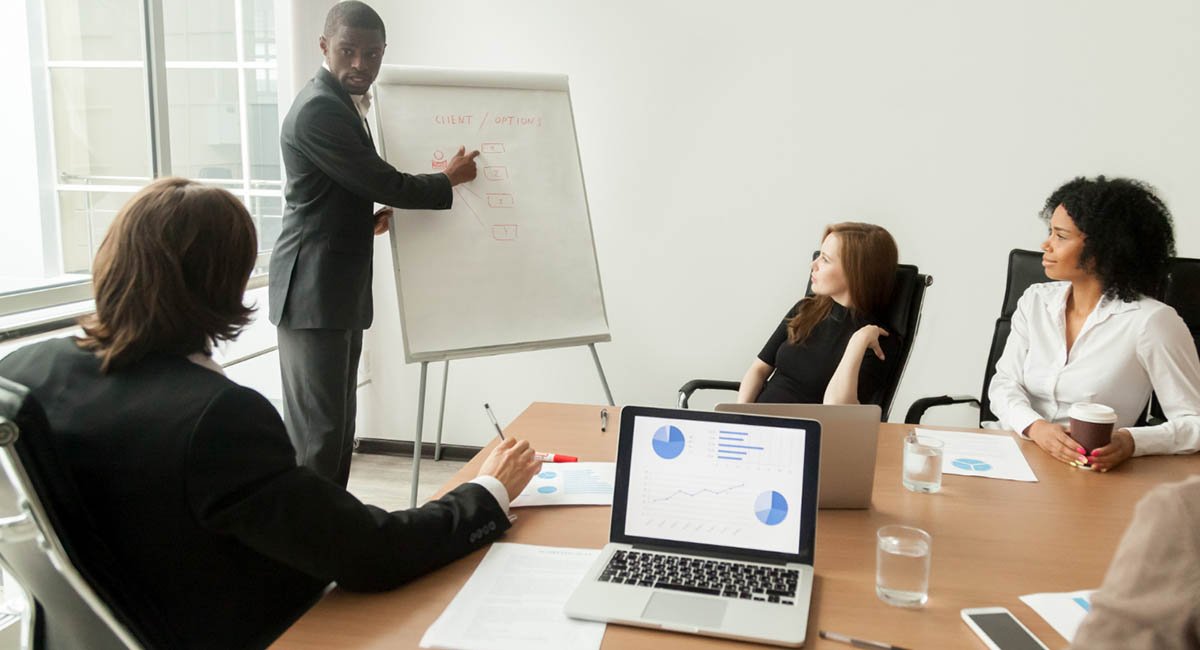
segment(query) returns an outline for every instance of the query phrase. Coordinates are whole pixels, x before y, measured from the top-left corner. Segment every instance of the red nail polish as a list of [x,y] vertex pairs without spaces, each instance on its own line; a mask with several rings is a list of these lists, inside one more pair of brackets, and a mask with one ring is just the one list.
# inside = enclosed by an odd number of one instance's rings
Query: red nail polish
[[1082,447],[1078,447],[1077,446],[1076,451],[1081,454],[1085,454],[1086,453],[1085,451]]

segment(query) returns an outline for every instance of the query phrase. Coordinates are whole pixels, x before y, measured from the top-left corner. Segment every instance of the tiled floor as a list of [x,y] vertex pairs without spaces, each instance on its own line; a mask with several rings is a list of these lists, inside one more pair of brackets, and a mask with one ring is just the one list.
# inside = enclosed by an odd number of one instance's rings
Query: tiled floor
[[[412,457],[375,454],[354,454],[352,461],[348,490],[365,503],[389,510],[405,509],[409,507],[412,471]],[[418,503],[424,503],[466,463],[444,460],[436,462],[427,458],[420,463],[418,495]]]

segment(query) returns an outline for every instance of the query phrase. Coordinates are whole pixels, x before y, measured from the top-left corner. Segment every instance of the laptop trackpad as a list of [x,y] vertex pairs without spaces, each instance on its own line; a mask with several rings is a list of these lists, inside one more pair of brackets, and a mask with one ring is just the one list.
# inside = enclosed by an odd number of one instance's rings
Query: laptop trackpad
[[645,618],[698,627],[712,628],[721,627],[727,604],[721,600],[673,593],[655,592],[651,597],[642,615]]

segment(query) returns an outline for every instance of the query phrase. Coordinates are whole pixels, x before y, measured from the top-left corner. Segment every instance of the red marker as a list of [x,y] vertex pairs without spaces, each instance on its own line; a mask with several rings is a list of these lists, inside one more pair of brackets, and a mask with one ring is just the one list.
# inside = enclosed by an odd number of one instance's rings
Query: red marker
[[578,458],[573,456],[550,453],[535,452],[535,459],[545,462],[565,463],[578,462]]

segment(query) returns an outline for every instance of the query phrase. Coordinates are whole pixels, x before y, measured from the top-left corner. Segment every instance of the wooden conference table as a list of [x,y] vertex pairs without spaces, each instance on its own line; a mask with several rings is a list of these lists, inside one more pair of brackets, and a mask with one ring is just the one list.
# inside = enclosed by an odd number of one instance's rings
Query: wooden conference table
[[[911,493],[902,487],[900,477],[902,439],[909,425],[884,423],[880,428],[872,509],[852,511],[820,510],[815,549],[815,581],[806,648],[843,649],[849,647],[816,638],[819,628],[911,648],[985,648],[958,617],[962,607],[1006,606],[1052,649],[1067,644],[1041,617],[1017,599],[1020,594],[1068,591],[1098,587],[1137,502],[1153,486],[1200,473],[1200,456],[1134,458],[1106,474],[1074,469],[1050,458],[1029,442],[1021,447],[1040,482],[1029,483],[945,475],[941,492],[932,495]],[[355,594],[335,589],[291,627],[277,642],[276,649],[417,648],[420,638],[464,584],[486,552],[485,548],[399,589],[381,594]],[[528,440],[538,449],[576,455],[586,461],[614,461],[619,409],[609,408],[608,432],[599,431],[599,406],[534,403],[506,428],[506,432]],[[933,539],[929,602],[923,609],[901,609],[884,604],[875,595],[875,530],[895,522],[928,530]],[[598,548],[606,544],[611,508],[602,506],[526,507],[502,541],[555,546]],[[750,644],[609,624],[602,648],[681,648],[764,647]],[[444,491],[475,476],[489,445],[443,487]]]

